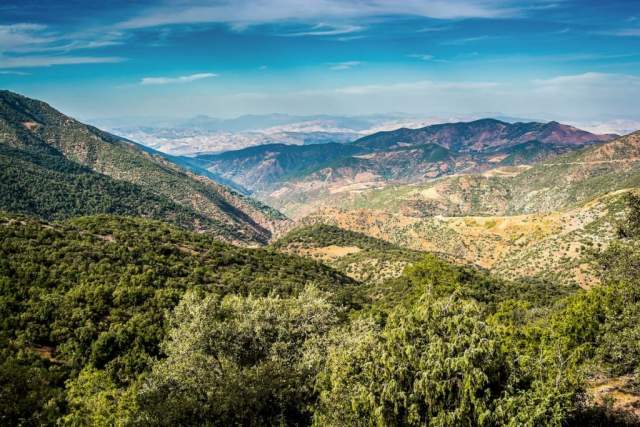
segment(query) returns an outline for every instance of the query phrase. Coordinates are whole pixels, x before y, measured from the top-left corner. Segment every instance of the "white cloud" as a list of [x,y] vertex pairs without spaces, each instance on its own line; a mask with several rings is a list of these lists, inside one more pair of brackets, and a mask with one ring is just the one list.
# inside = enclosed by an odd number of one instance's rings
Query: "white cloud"
[[59,34],[45,25],[26,23],[18,23],[9,25],[0,25],[0,53],[32,53],[55,52],[67,52],[82,49],[94,49],[121,44],[125,36],[124,32],[111,30],[101,31],[91,31],[83,33],[77,33]]
[[14,51],[25,46],[44,45],[56,40],[56,39],[43,33],[46,28],[44,25],[25,23],[17,23],[19,24],[4,25],[0,25],[0,52],[7,51]]
[[146,77],[141,79],[140,84],[145,85],[157,85],[176,84],[193,82],[199,80],[216,77],[219,75],[212,73],[197,73],[197,74],[175,77]]
[[24,76],[29,75],[29,73],[18,71],[10,71],[2,70],[1,72],[0,70],[0,75],[11,75]]
[[109,30],[102,33],[91,32],[87,33],[73,33],[61,35],[44,25],[28,23],[17,23],[9,25],[0,25],[0,68],[45,67],[57,65],[122,62],[125,58],[110,56],[99,57],[93,56],[61,56],[61,54],[83,49],[95,49],[120,44],[125,36],[122,32]]
[[489,39],[490,37],[486,35],[482,35],[484,36],[470,37],[466,38],[462,38],[451,40],[445,41],[440,44],[444,45],[452,45],[450,46],[464,45],[481,41]]
[[331,64],[330,69],[333,70],[338,71],[343,70],[347,70],[360,65],[363,64],[359,61],[345,61],[347,62],[343,62]]
[[417,30],[418,33],[422,33],[437,32],[444,31],[448,30],[452,28],[451,26],[436,26],[432,27],[427,27]]
[[216,22],[246,25],[290,21],[306,22],[331,18],[341,20],[372,16],[407,15],[444,19],[508,17],[518,14],[520,10],[515,6],[518,2],[514,0],[409,0],[400,2],[396,0],[222,0],[213,5],[191,4],[183,2],[169,6],[144,10],[140,15],[119,24],[118,28],[141,28],[175,24]]
[[117,57],[103,57],[81,56],[33,56],[11,57],[0,57],[0,68],[18,68],[41,67],[47,67],[57,65],[89,64],[106,63],[116,63],[125,61],[127,58]]
[[355,36],[350,36],[338,37],[337,40],[341,42],[345,42],[362,39],[366,37],[363,35],[353,35]]

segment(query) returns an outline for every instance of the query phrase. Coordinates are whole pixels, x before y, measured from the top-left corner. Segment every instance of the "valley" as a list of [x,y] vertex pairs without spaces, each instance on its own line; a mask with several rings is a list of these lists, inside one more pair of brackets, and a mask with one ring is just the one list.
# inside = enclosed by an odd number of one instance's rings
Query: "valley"
[[[298,425],[349,425],[353,404],[363,404],[353,391],[366,389],[367,402],[389,384],[399,384],[395,360],[402,360],[413,378],[445,364],[463,377],[479,370],[502,391],[484,403],[493,425],[518,418],[563,419],[566,425],[596,425],[601,418],[632,426],[637,420],[636,340],[623,338],[637,333],[637,305],[622,303],[636,298],[637,245],[640,240],[640,134],[596,135],[559,123],[510,123],[489,119],[386,131],[350,141],[303,144],[262,144],[225,152],[183,156],[167,154],[76,121],[40,101],[0,91],[0,265],[0,387],[6,398],[0,404],[0,419],[11,425],[51,425],[191,425],[214,419],[237,425]],[[452,389],[453,405],[437,399],[437,414],[460,411],[468,398]],[[371,365],[389,377],[361,377]],[[453,387],[448,375],[437,373],[439,387]],[[543,394],[554,407],[535,399]],[[394,425],[397,413],[381,425]]]

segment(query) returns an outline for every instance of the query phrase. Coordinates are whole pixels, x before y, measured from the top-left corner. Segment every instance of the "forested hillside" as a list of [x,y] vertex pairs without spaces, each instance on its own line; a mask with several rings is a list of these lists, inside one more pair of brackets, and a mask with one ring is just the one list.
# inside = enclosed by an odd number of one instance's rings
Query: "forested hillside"
[[0,91],[0,160],[2,164],[0,187],[2,198],[1,208],[8,211],[38,215],[46,219],[70,217],[78,214],[111,213],[139,215],[166,220],[197,230],[210,232],[227,241],[249,244],[265,244],[273,233],[286,223],[286,218],[277,211],[214,182],[207,176],[196,175],[171,162],[169,158],[134,143],[83,124],[57,111],[45,103],[7,91]]
[[[0,419],[4,425],[50,425],[58,422],[74,425],[374,425],[581,425],[635,425],[637,412],[638,326],[640,322],[638,287],[640,198],[627,195],[626,219],[619,224],[619,239],[603,252],[593,251],[604,285],[585,291],[542,282],[505,282],[469,267],[459,267],[427,254],[397,278],[363,285],[317,262],[261,249],[240,249],[157,222],[113,217],[88,217],[60,223],[44,223],[5,214],[0,222],[0,306],[2,317],[0,374],[3,400],[0,404]],[[333,228],[312,232],[325,237],[319,244],[338,243],[388,251],[389,245],[358,235],[341,235]],[[302,230],[282,242],[304,242],[309,232]]]
[[65,398],[65,381],[87,370],[99,370],[102,381],[119,386],[130,384],[149,369],[155,358],[163,354],[160,345],[167,331],[166,314],[176,306],[186,291],[223,296],[227,294],[280,297],[299,295],[308,284],[313,284],[317,292],[330,293],[329,302],[350,307],[358,306],[357,283],[345,276],[316,262],[263,250],[243,249],[221,243],[207,235],[189,233],[162,223],[139,219],[103,216],[81,218],[61,223],[48,224],[21,217],[1,215],[0,220],[0,298],[2,358],[1,378],[3,402],[0,412],[0,424],[31,425],[53,424],[56,419],[69,411],[70,395]]

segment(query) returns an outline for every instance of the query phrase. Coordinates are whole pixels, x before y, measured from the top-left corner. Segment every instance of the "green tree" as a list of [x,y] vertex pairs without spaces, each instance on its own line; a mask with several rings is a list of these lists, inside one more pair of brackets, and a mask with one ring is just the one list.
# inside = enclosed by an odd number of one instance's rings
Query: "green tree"
[[[361,425],[394,426],[406,425],[455,426],[510,425],[559,425],[570,409],[575,393],[562,381],[550,383],[545,375],[534,381],[518,376],[524,372],[518,361],[502,344],[499,334],[483,320],[482,311],[478,304],[461,298],[456,294],[446,298],[435,299],[427,294],[411,307],[397,307],[390,315],[386,324],[379,327],[366,320],[357,323],[334,339],[334,344],[329,348],[326,366],[319,376],[317,384],[320,396],[314,421],[318,426]],[[560,367],[553,367],[553,379],[563,378]],[[538,359],[538,363],[546,368],[544,359]]]
[[109,426],[118,427],[132,425],[138,417],[138,409],[136,401],[136,396],[138,385],[134,384],[125,389],[118,388],[108,375],[104,372],[87,366],[75,379],[67,381],[66,395],[70,413],[62,418],[64,425],[73,426]]
[[309,406],[314,400],[313,382],[315,362],[302,356],[307,352],[317,355],[322,353],[313,347],[320,345],[322,337],[339,322],[339,310],[327,300],[325,295],[312,287],[304,290],[297,298],[281,298],[276,296],[254,297],[203,295],[193,292],[186,295],[176,309],[171,321],[172,327],[163,348],[167,356],[153,367],[148,384],[141,393],[141,400],[145,415],[153,424],[166,425],[240,425],[307,424],[310,417]]

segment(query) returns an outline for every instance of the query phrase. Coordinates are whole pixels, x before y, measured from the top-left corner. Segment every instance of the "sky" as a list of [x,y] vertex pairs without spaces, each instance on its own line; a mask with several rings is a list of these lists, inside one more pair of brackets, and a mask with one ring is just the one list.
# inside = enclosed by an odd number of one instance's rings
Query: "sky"
[[640,119],[640,0],[224,0],[198,1],[68,0],[3,0],[0,4],[0,87],[41,99],[77,118],[146,117],[185,117],[202,114],[218,117],[274,113],[355,115],[400,112],[423,115],[497,112],[514,116],[583,120]]

